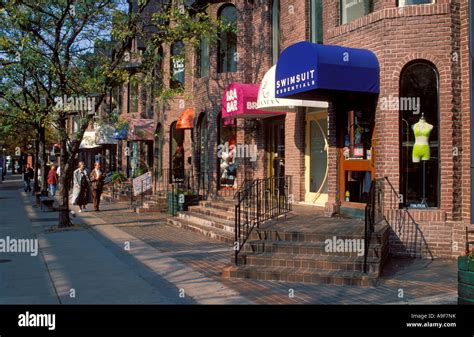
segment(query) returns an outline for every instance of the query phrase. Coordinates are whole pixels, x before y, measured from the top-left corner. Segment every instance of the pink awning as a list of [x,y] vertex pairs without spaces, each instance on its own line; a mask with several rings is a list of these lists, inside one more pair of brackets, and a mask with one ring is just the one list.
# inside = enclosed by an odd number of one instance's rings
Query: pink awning
[[153,140],[155,131],[155,122],[151,119],[130,119],[128,140],[138,141],[141,140]]
[[222,119],[237,118],[245,118],[249,119],[258,118],[264,118],[286,113],[282,112],[271,112],[259,110],[257,108],[257,101],[259,88],[258,84],[230,83],[226,88],[222,100]]

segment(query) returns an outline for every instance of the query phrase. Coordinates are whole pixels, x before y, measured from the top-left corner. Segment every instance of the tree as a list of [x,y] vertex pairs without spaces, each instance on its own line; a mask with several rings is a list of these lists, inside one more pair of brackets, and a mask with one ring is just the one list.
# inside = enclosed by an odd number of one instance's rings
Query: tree
[[[14,87],[15,95],[5,94],[8,98],[22,93],[23,99],[17,102],[18,115],[25,116],[29,123],[39,119],[41,125],[53,125],[59,134],[61,150],[61,161],[59,227],[72,226],[69,215],[69,193],[75,162],[84,133],[110,89],[127,80],[128,74],[123,65],[130,56],[130,45],[134,38],[141,38],[147,47],[139,60],[143,73],[150,74],[160,60],[155,51],[161,44],[179,41],[192,44],[204,36],[215,42],[218,30],[234,28],[211,19],[204,11],[192,13],[193,7],[185,5],[182,1],[134,1],[132,6],[127,7],[128,2],[115,0],[88,1],[60,0],[39,0],[35,1],[13,0],[0,0],[1,29],[0,44],[1,72],[6,81],[15,81],[15,69],[19,69],[26,77]],[[71,135],[65,123],[71,114],[78,114],[80,118],[79,130]],[[94,46],[105,41],[114,42],[112,57],[105,53],[98,53]],[[93,100],[93,108],[89,110],[70,106],[75,99]],[[155,8],[148,23],[154,27],[152,34],[143,20],[145,9]],[[163,86],[158,89],[157,97],[172,97],[175,93]],[[30,101],[24,98],[32,92]],[[5,100],[14,107],[16,102]]]

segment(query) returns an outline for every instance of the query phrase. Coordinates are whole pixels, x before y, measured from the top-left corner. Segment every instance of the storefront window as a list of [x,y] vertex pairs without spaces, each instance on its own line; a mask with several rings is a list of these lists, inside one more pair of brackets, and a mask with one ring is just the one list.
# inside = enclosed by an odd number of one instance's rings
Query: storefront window
[[220,141],[218,149],[219,167],[219,184],[220,188],[232,188],[236,182],[237,168],[234,156],[234,152],[231,148],[236,146],[236,126],[225,126],[220,113],[218,119],[219,131],[219,135]]
[[170,88],[175,89],[184,88],[185,76],[185,55],[184,44],[181,42],[175,42],[171,47],[171,51],[170,66],[172,75],[170,79]]
[[398,6],[407,6],[412,5],[429,4],[434,3],[434,0],[398,0]]
[[185,153],[184,152],[184,129],[176,129],[176,121],[171,125],[170,132],[170,160],[171,176],[172,182],[183,182],[185,177],[184,166]]
[[277,62],[280,51],[280,1],[278,0],[274,0],[272,3],[272,59],[274,64]]
[[[237,50],[237,36],[235,32],[223,32],[220,36],[218,50],[218,73],[229,72],[237,72],[237,63],[238,59]],[[221,9],[219,17],[222,22],[229,24],[237,24],[237,12],[235,6],[231,5],[224,5]]]
[[196,51],[196,71],[197,77],[205,77],[209,75],[209,39],[207,38],[202,38]]
[[367,199],[373,174],[372,156],[373,152],[372,142],[373,132],[371,108],[347,111],[347,117],[346,122],[342,136],[343,146],[341,156],[342,163],[341,168],[344,174],[341,189],[342,198],[343,202],[363,203],[367,202]]
[[429,63],[421,61],[415,61],[406,66],[402,72],[400,80],[400,100],[399,107],[401,119],[400,123],[401,131],[401,162],[400,166],[401,172],[401,192],[405,206],[415,208],[438,207],[440,182],[439,167],[439,97],[438,74],[434,66]]
[[372,10],[372,0],[341,0],[340,2],[341,24],[345,24],[369,14]]
[[322,0],[310,0],[310,41],[314,43],[323,43],[323,31],[322,8]]

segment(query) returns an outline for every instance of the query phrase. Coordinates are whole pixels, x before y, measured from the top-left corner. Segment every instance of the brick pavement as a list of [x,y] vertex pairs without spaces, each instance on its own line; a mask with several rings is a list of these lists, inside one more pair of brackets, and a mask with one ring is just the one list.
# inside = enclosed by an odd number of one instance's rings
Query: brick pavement
[[230,263],[232,251],[230,246],[196,234],[192,232],[179,229],[165,224],[166,214],[154,213],[136,214],[128,210],[128,206],[123,204],[110,204],[104,203],[103,212],[94,214],[111,224],[119,226],[122,230],[161,251],[166,252],[179,261],[190,266],[211,278],[217,279],[228,287],[238,291],[241,295],[256,303],[267,304],[371,304],[398,303],[402,304],[411,303],[456,303],[457,279],[456,262],[452,260],[432,260],[392,259],[385,269],[377,287],[364,288],[349,286],[319,285],[245,279],[226,279],[219,277],[223,267]]

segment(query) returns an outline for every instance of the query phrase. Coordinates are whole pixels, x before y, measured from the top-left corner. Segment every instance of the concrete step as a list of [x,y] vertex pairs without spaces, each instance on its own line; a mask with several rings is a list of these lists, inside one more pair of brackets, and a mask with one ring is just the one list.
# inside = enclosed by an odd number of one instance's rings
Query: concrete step
[[233,234],[227,231],[217,229],[217,228],[200,224],[194,223],[181,218],[171,217],[166,220],[168,224],[182,229],[192,231],[196,233],[216,240],[222,242],[233,244],[235,240]]
[[[329,256],[302,254],[268,253],[255,253],[251,254],[239,254],[239,264],[251,265],[255,266],[274,267],[305,268],[310,269],[336,271],[334,270],[345,271],[363,271],[364,263],[364,257],[362,256],[355,257],[347,256]],[[370,257],[367,261],[368,272],[372,274],[378,275],[380,270],[380,258]]]
[[225,231],[232,234],[233,236],[235,225],[234,221],[232,221],[203,214],[199,213],[195,213],[194,211],[189,211],[185,212],[178,212],[177,215],[178,218],[183,219],[189,222],[210,227],[219,230]]
[[167,202],[167,195],[163,194],[153,194],[145,197],[147,200],[152,201],[162,201]]
[[[282,241],[258,240],[246,242],[243,248],[241,254],[252,253],[277,253],[303,255],[302,254],[308,255],[329,256],[343,256],[358,257],[359,252],[355,251],[350,252],[346,251],[341,252],[335,251],[327,251],[326,246],[324,242]],[[375,258],[384,257],[388,249],[388,245],[374,244],[370,244],[368,253],[368,257]]]
[[377,276],[357,271],[329,271],[325,270],[319,271],[312,269],[284,267],[272,267],[245,265],[241,266],[230,265],[232,266],[225,267],[222,276],[228,278],[242,278],[262,280],[306,283],[317,284],[347,285],[364,286],[375,286],[377,282]]
[[229,200],[225,201],[221,200],[210,200],[206,201],[202,201],[200,202],[200,206],[217,209],[218,210],[229,212],[233,214],[235,214],[235,201],[233,200]]
[[[303,232],[285,231],[269,229],[269,230],[259,228],[255,228],[250,235],[250,240],[264,240],[279,241],[277,240],[296,242],[325,242],[329,240],[336,244],[338,243],[338,240],[361,240],[365,238],[363,234],[356,235],[352,234],[327,233]],[[385,241],[386,237],[388,234],[388,225],[386,229],[377,233],[372,233],[370,243],[380,244]]]
[[156,200],[158,201],[152,200],[145,200],[143,203],[144,207],[150,206],[148,207],[161,206],[166,206],[168,205],[167,200],[162,199],[160,200]]
[[197,213],[212,217],[219,219],[222,219],[230,221],[234,221],[235,217],[233,212],[224,211],[213,207],[197,206],[189,206],[188,210],[193,213]]

